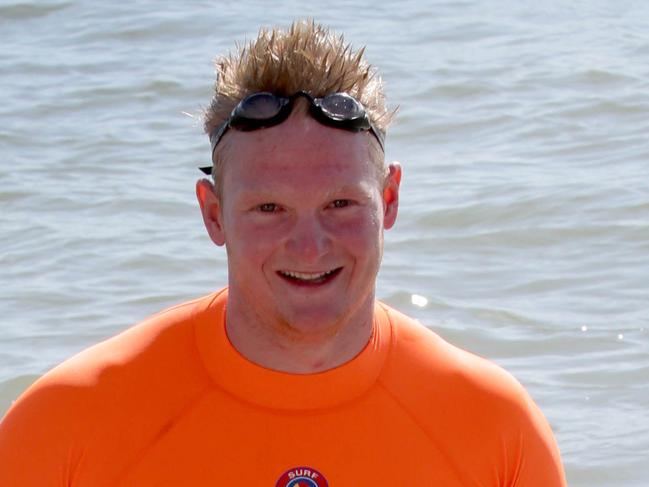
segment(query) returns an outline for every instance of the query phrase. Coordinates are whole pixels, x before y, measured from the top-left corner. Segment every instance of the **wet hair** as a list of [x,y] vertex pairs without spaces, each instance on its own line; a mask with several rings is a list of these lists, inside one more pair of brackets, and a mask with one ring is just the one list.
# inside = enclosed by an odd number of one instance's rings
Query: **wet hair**
[[[247,45],[237,48],[236,52],[219,57],[215,61],[217,79],[214,88],[214,94],[209,106],[204,113],[204,131],[208,134],[226,120],[237,103],[251,93],[267,91],[283,96],[289,96],[300,90],[306,91],[318,98],[334,92],[346,92],[362,103],[375,126],[384,133],[394,113],[386,108],[382,82],[375,69],[363,59],[364,48],[353,50],[350,44],[345,42],[342,35],[338,36],[325,27],[310,20],[300,20],[294,22],[287,31],[277,28],[260,30],[258,37]],[[217,182],[221,161],[217,150],[214,159],[213,177]]]

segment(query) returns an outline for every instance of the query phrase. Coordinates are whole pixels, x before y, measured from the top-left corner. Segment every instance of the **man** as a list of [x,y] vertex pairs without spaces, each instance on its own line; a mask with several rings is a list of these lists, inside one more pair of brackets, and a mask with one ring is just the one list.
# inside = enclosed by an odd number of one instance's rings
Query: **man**
[[398,163],[383,164],[383,140],[390,113],[386,110],[380,80],[362,58],[326,29],[308,22],[297,22],[287,31],[264,32],[244,50],[218,61],[218,79],[204,125],[212,143],[212,180],[199,180],[196,190],[205,226],[214,244],[227,247],[228,288],[167,310],[60,365],[31,387],[11,409],[0,427],[0,485],[14,486],[159,486],[245,485],[262,486],[504,486],[549,487],[565,485],[558,451],[548,424],[525,391],[510,375],[488,362],[443,342],[437,335],[375,299],[375,282],[383,250],[383,231],[394,224],[397,214],[401,169]]

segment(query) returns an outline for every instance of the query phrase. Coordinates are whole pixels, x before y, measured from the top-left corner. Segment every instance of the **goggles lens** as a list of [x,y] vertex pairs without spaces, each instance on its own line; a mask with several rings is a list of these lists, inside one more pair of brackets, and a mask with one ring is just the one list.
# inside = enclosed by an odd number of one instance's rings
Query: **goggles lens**
[[331,94],[321,99],[319,105],[323,113],[332,119],[341,120],[349,119],[349,120],[361,118],[365,117],[365,111],[361,104],[352,97],[344,93],[334,93],[336,94]]
[[[307,92],[300,91],[290,97],[281,97],[268,92],[253,93],[240,101],[231,113],[230,117],[210,134],[210,140],[213,154],[218,143],[230,127],[242,131],[250,131],[280,124],[290,115],[294,100],[302,95],[310,101],[310,112],[313,117],[322,124],[354,132],[369,130],[377,139],[382,149],[384,149],[383,134],[374,126],[361,103],[347,93],[333,93],[321,98],[315,98]],[[211,174],[212,166],[199,167],[204,174]]]
[[[234,126],[235,122],[245,127],[245,120],[268,120],[277,116],[286,104],[285,99],[280,98],[268,93],[263,92],[250,95],[237,105],[231,115],[230,120],[230,126]],[[241,129],[237,125],[236,129]]]

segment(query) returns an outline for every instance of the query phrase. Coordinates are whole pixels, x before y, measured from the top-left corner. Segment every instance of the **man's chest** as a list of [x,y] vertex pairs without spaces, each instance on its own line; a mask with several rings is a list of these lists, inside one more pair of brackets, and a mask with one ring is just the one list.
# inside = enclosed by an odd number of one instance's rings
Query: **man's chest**
[[135,458],[123,463],[129,466],[114,476],[111,485],[131,486],[232,485],[299,487],[390,485],[464,485],[457,477],[456,467],[413,418],[395,404],[374,398],[367,398],[354,404],[322,411],[275,411],[224,399],[223,395],[215,393],[207,396],[180,417],[160,430],[148,444],[142,446]]

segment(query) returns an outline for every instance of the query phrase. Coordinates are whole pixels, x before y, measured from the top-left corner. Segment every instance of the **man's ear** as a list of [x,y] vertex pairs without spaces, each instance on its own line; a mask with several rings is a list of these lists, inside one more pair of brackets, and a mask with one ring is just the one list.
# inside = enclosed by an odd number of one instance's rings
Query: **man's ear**
[[399,195],[399,189],[401,180],[402,170],[399,162],[393,162],[388,167],[384,182],[383,191],[384,217],[384,229],[390,229],[395,223],[398,211]]
[[196,185],[196,194],[206,229],[211,239],[216,245],[221,246],[225,244],[225,235],[223,229],[222,220],[221,201],[216,195],[214,186],[208,179],[200,179]]

